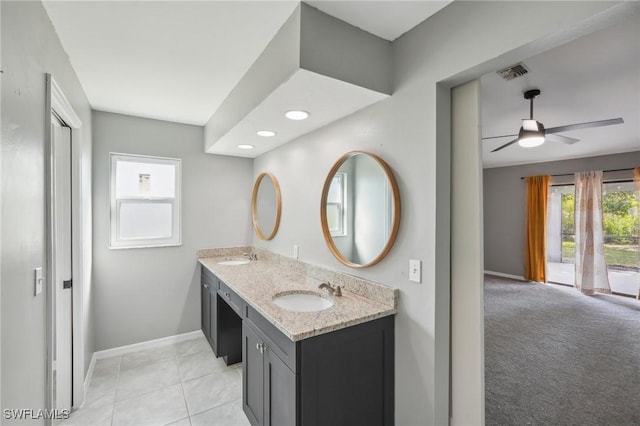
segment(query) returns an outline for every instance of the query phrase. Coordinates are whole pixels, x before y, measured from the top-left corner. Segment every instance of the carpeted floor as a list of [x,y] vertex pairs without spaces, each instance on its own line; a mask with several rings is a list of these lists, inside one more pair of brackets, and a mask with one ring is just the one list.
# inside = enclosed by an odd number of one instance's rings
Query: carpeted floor
[[485,369],[486,425],[640,425],[640,301],[607,295],[585,296],[569,287],[526,283],[485,275]]

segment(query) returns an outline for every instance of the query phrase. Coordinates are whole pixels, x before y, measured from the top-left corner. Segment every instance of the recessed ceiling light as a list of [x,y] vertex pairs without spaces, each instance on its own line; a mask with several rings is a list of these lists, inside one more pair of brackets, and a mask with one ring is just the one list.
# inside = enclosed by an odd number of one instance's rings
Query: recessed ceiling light
[[259,130],[261,131],[257,131],[257,135],[263,137],[272,137],[276,135],[276,132],[269,130]]
[[285,115],[288,119],[295,120],[302,120],[307,119],[310,115],[308,112],[300,110],[293,110],[286,112]]
[[236,146],[238,147],[238,148],[247,150],[255,148],[253,147],[255,146],[248,144],[241,144]]

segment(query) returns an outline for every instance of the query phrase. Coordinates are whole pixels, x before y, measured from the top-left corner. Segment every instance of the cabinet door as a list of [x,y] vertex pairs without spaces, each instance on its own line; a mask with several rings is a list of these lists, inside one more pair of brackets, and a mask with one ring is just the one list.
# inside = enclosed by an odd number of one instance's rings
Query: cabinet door
[[209,291],[208,295],[209,303],[209,311],[210,315],[209,320],[209,326],[210,340],[212,348],[217,358],[219,350],[218,341],[217,318],[218,317],[217,310],[217,290],[214,285],[209,285]]
[[209,341],[211,338],[211,314],[210,309],[211,305],[210,300],[210,293],[209,288],[210,284],[207,283],[203,280],[201,284],[201,327],[205,336]]
[[263,355],[260,349],[263,342],[251,328],[244,322],[242,326],[243,348],[243,410],[253,426],[260,426],[264,425],[264,390],[263,381],[264,373]]
[[264,382],[265,426],[294,426],[298,423],[296,420],[296,376],[279,357],[275,354],[271,348],[267,348],[264,353]]

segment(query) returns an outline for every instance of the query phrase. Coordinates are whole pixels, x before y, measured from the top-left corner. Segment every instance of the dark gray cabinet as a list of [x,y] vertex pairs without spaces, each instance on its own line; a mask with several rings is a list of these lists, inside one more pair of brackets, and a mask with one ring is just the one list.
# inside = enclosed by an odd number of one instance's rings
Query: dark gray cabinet
[[228,366],[242,361],[241,337],[242,333],[242,319],[240,314],[245,302],[233,292],[212,273],[205,268],[201,268],[201,281],[202,285],[201,292],[201,316],[202,330],[210,344],[216,357],[222,357]]
[[351,426],[355,425],[386,426],[394,424],[394,316],[389,316],[295,342],[292,341],[208,270],[202,267],[202,282],[208,284],[209,302],[203,287],[202,317],[204,333],[207,320],[205,311],[209,303],[210,341],[216,355],[224,357],[227,364],[243,361],[243,409],[252,426]]
[[253,426],[264,426],[264,392],[263,379],[264,365],[263,354],[259,349],[261,340],[253,330],[244,323],[243,329],[243,409]]
[[211,347],[214,353],[217,357],[218,355],[217,332],[215,332],[216,328],[217,308],[217,299],[216,295],[217,283],[217,278],[211,274],[204,274],[203,272],[201,279],[201,328]]
[[201,328],[203,333],[207,339],[210,339],[211,332],[210,331],[210,322],[211,314],[210,310],[211,306],[209,294],[209,284],[202,280],[201,287]]
[[280,358],[274,349],[274,344],[259,330],[253,327],[249,321],[243,321],[243,407],[245,412],[254,426],[266,426],[293,425],[297,424],[296,413],[297,376]]
[[293,342],[250,306],[246,306],[243,321],[243,408],[253,426],[298,425],[311,426],[394,425],[394,316],[389,316],[299,341]]
[[299,393],[300,424],[307,426],[394,425],[394,316],[389,316],[300,341],[297,357],[299,362]]

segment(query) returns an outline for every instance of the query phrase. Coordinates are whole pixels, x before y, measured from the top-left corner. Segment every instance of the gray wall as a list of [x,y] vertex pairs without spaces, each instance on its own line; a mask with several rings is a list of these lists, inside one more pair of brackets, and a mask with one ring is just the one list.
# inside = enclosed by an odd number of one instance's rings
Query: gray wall
[[520,276],[524,276],[524,264],[526,184],[520,177],[536,175],[573,173],[581,171],[617,169],[640,166],[640,151],[628,153],[552,162],[538,163],[507,167],[484,169],[484,246],[485,270]]
[[[83,123],[81,140],[84,171],[90,170],[91,128],[91,110],[85,95],[41,3],[1,1],[2,57],[2,118],[1,189],[2,259],[1,332],[2,408],[44,408],[45,400],[46,353],[45,346],[45,291],[37,296],[33,295],[34,268],[45,265],[45,189],[44,184],[45,142],[48,131],[45,127],[45,73],[52,73]],[[87,304],[84,318],[85,356],[90,359],[93,345],[90,318]],[[85,283],[86,297],[90,295],[90,283]]]
[[[96,341],[96,351],[192,331],[200,328],[199,289],[199,272],[196,255],[197,249],[244,245],[250,242],[252,233],[250,207],[252,184],[252,160],[211,155],[203,152],[203,127],[187,125],[94,111],[94,271],[93,276],[95,291],[94,306]],[[111,152],[182,158],[182,246],[173,247],[109,250],[109,156]]]
[[[262,241],[254,237],[254,244],[291,257],[294,244],[300,245],[300,260],[327,266],[398,288],[400,292],[399,312],[396,317],[396,421],[397,425],[444,424],[448,422],[449,393],[448,388],[448,280],[442,280],[436,269],[448,268],[447,261],[436,263],[436,259],[448,259],[448,240],[437,241],[438,229],[444,222],[436,221],[437,205],[449,205],[448,192],[440,190],[447,185],[448,170],[435,171],[448,163],[448,150],[438,148],[449,142],[444,138],[449,133],[448,109],[436,103],[436,98],[443,95],[436,84],[444,80],[465,82],[465,75],[478,76],[549,48],[561,38],[566,39],[571,36],[565,29],[612,6],[613,3],[583,2],[454,2],[394,42],[394,93],[392,97],[353,114],[255,159],[253,176],[263,171],[273,172],[280,182],[283,198],[282,225],[272,241]],[[380,155],[394,171],[400,188],[403,210],[398,238],[387,258],[377,265],[363,270],[348,269],[333,258],[323,239],[319,218],[321,190],[327,173],[338,158],[349,150],[367,150]],[[421,259],[423,263],[423,283],[408,282],[408,259]],[[475,352],[469,355],[477,368],[481,369]],[[539,17],[535,21],[524,19],[529,16]],[[544,37],[546,42],[531,43]]]

